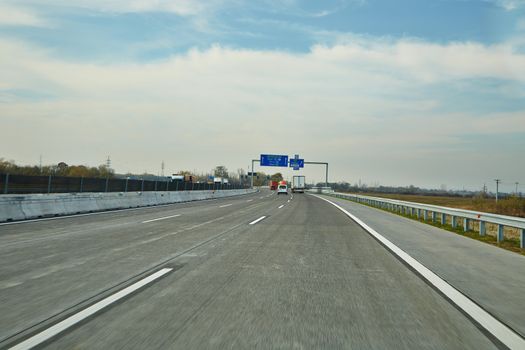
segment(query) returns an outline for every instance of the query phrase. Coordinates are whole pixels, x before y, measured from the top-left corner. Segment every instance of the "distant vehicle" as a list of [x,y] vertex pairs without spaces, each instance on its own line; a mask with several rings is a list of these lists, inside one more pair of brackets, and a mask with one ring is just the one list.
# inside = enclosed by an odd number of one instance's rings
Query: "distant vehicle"
[[277,189],[277,193],[278,195],[281,194],[286,194],[287,196],[288,192],[288,188],[287,184],[279,184]]
[[272,190],[277,190],[278,182],[276,181],[270,181],[269,184],[269,189]]
[[174,181],[184,181],[184,175],[180,175],[174,174],[171,176],[171,180]]
[[224,178],[220,177],[214,177],[213,182],[216,184],[227,184],[229,183],[229,179]]
[[294,193],[298,192],[299,193],[304,193],[305,187],[305,176],[293,176],[292,185],[292,192]]
[[180,181],[191,182],[195,182],[196,180],[196,178],[192,175],[186,175],[174,174],[171,176],[171,180],[174,181]]

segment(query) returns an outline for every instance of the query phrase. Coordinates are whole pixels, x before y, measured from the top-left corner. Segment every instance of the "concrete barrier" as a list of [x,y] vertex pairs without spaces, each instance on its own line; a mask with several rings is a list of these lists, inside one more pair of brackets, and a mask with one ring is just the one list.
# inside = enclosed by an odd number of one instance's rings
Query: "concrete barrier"
[[249,189],[239,189],[238,190],[204,191],[149,192],[135,192],[87,193],[47,194],[12,195],[0,195],[0,222],[21,220],[92,212],[166,204],[236,196],[257,191]]

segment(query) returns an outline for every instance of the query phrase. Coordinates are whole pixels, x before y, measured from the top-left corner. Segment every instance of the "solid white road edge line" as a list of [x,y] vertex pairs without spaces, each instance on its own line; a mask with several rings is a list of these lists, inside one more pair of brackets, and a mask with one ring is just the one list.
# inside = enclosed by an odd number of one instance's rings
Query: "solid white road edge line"
[[143,221],[142,223],[148,223],[156,221],[163,220],[176,217],[180,216],[182,214],[175,214],[177,215],[173,215],[159,218]]
[[227,204],[219,206],[219,208],[229,207],[230,206],[234,204]]
[[386,238],[370,227],[361,220],[337,204],[325,198],[311,194],[333,205],[344,213],[378,240],[392,252],[404,261],[435,287],[455,304],[495,337],[505,345],[511,349],[525,349],[525,340],[509,328],[472,301],[456,289],[408,254]]
[[284,207],[284,205],[282,205],[277,208],[280,209]]
[[48,340],[58,334],[64,331],[70,327],[78,323],[128,295],[168,273],[174,269],[170,268],[163,268],[155,273],[135,283],[83,310],[71,316],[49,328],[18,344],[9,349],[14,350],[30,349]]
[[266,218],[266,216],[263,216],[249,223],[249,225],[253,225],[256,224],[262,220]]

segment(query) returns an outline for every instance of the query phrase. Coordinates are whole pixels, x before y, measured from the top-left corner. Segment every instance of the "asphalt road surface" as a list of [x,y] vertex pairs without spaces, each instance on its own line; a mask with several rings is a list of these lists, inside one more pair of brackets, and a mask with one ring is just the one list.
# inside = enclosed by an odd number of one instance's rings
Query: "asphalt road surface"
[[[0,346],[9,347],[47,331],[71,317],[79,317],[81,321],[36,346],[52,349],[246,349],[250,348],[269,349],[492,349],[500,346],[453,305],[343,213],[321,199],[305,194],[280,196],[268,191],[239,197],[14,224],[0,225]],[[156,273],[163,275],[83,319],[77,315]]]

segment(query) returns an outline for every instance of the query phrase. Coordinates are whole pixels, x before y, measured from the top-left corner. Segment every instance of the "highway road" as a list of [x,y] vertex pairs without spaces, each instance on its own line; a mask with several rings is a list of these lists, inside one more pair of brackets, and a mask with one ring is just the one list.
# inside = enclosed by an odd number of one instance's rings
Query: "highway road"
[[238,197],[11,224],[0,226],[0,345],[8,348],[20,343],[22,348],[34,345],[51,349],[174,349],[256,348],[267,349],[375,349],[398,348],[427,349],[491,349],[502,347],[499,343],[359,226],[331,204],[311,195],[278,196],[268,191]]

